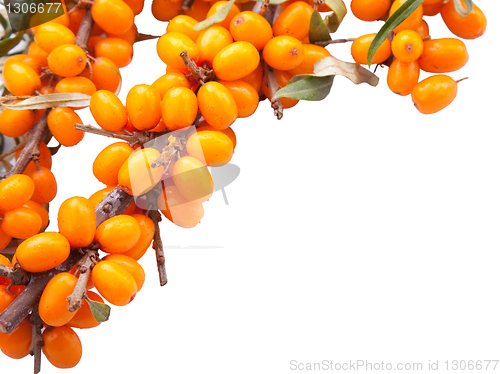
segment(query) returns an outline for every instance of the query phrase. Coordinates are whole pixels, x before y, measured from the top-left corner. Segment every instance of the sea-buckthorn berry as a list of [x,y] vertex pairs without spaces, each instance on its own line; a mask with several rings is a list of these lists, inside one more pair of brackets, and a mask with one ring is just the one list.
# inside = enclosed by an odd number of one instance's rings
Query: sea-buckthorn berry
[[132,27],[134,20],[134,14],[131,8],[124,2],[120,0],[95,0],[91,8],[92,17],[96,23],[98,25],[106,32],[114,34],[122,34]]
[[[82,299],[81,306],[73,317],[66,325],[73,328],[87,329],[96,327],[100,324],[93,315],[89,305],[86,299]],[[87,297],[93,301],[101,302],[102,303],[104,302],[103,298],[99,295],[92,291],[86,291]]]
[[4,63],[4,68],[13,62],[21,62],[26,64],[32,68],[37,74],[41,74],[41,66],[39,60],[35,57],[28,54],[20,54],[18,55],[14,55],[9,57]]
[[190,88],[191,86],[185,75],[179,72],[171,72],[162,76],[155,81],[151,86],[154,89],[159,93],[162,99],[167,91],[172,88],[177,87],[181,87]]
[[[443,20],[450,31],[457,36],[464,39],[475,39],[481,36],[485,33],[487,25],[487,21],[486,17],[480,8],[475,3],[471,13],[466,17],[462,17],[456,12],[453,1],[444,4],[441,10],[441,15]],[[467,8],[465,1],[461,1],[463,7]]]
[[198,21],[191,17],[184,15],[178,15],[171,20],[168,24],[167,29],[167,33],[178,32],[183,34],[187,36],[195,42],[197,39],[200,33],[199,31],[194,31],[193,28],[198,22]]
[[209,28],[201,31],[196,41],[196,45],[198,49],[199,54],[198,64],[208,63],[210,65],[212,64],[215,57],[222,49],[233,43],[233,39],[229,31],[225,28],[221,26],[213,26]]
[[232,36],[235,41],[245,41],[251,43],[258,50],[262,50],[267,43],[273,36],[273,32],[270,24],[265,18],[257,13],[250,11],[244,11],[234,16],[230,24],[230,31]]
[[[413,30],[418,27],[419,24],[423,17],[423,8],[421,4],[399,25],[394,29],[394,33],[398,33],[405,30]],[[392,5],[390,9],[389,16],[391,16],[408,0],[395,0]]]
[[418,83],[412,91],[412,99],[416,108],[423,114],[433,114],[445,108],[452,103],[456,96],[458,91],[456,82],[450,77],[446,75],[434,75]]
[[69,322],[73,317],[77,311],[71,312],[68,309],[68,301],[67,299],[73,292],[77,282],[77,278],[73,275],[67,272],[63,272],[54,276],[47,284],[43,292],[39,302],[39,310],[40,318],[47,324],[51,326],[62,326]]
[[96,219],[95,208],[89,200],[85,198],[76,196],[65,200],[61,205],[58,212],[58,224],[59,232],[66,237],[72,248],[73,247],[85,247],[91,244],[94,238],[96,229]]
[[184,14],[193,18],[200,22],[207,18],[212,3],[207,2],[204,0],[195,0],[190,10],[185,12]]
[[53,329],[47,329],[42,333],[43,343],[42,351],[49,362],[54,366],[62,369],[75,367],[80,361],[82,354],[82,344],[77,334],[69,326],[60,326]]
[[247,42],[241,41],[243,42],[235,42],[227,46],[218,52],[213,61],[213,69],[219,79],[230,81],[239,79],[249,74],[256,69],[260,62],[260,58],[259,53],[253,45]]
[[96,89],[94,83],[90,80],[84,77],[80,76],[70,77],[64,78],[58,82],[55,88],[55,92],[64,93],[82,93],[91,96],[95,93]]
[[124,0],[125,3],[130,7],[134,14],[135,15],[137,15],[141,13],[144,7],[145,0]]
[[105,37],[97,35],[97,36],[94,35],[90,37],[88,42],[88,46],[87,46],[89,51],[93,51],[95,55],[95,48],[98,42],[104,39],[106,39]]
[[194,203],[201,203],[209,199],[213,192],[213,183],[212,178],[208,170],[204,164],[196,158],[191,156],[186,156],[180,158],[174,165],[172,175],[175,186],[179,189],[179,191],[187,201]]
[[392,42],[391,46],[394,57],[402,62],[407,62],[407,63],[415,61],[419,58],[422,53],[424,48],[424,44],[421,37],[416,31],[410,30],[405,30],[397,34],[396,34]]
[[127,251],[123,252],[122,254],[130,257],[137,261],[145,254],[147,250],[151,245],[155,232],[155,227],[153,221],[148,216],[141,214],[132,214],[132,217],[138,222],[141,233],[140,237],[138,241],[132,248]]
[[352,0],[351,5],[351,9],[354,16],[361,20],[369,22],[379,20],[384,18],[387,14],[391,5],[391,0]]
[[104,38],[96,42],[95,49],[95,53],[96,57],[104,57],[108,58],[114,62],[119,69],[128,65],[129,65],[132,60],[133,56],[133,48],[131,44],[124,40],[119,38]]
[[30,200],[22,206],[29,209],[30,209],[36,212],[40,217],[42,221],[41,228],[43,230],[48,226],[49,222],[49,215],[47,210],[40,204]]
[[169,21],[173,18],[179,14],[181,7],[181,2],[173,2],[169,0],[153,0],[151,8],[151,11],[153,15],[157,20],[165,22]]
[[83,124],[83,123],[79,116],[75,113],[73,109],[65,107],[59,107],[53,109],[49,114],[47,120],[48,126],[55,139],[63,146],[70,147],[78,144],[83,139],[85,134],[83,131],[75,129],[75,124]]
[[153,148],[146,148],[144,149],[140,149],[131,154],[125,163],[121,167],[119,171],[118,178],[119,184],[122,189],[129,194],[136,196],[144,194],[151,190],[160,180],[164,170],[164,166],[160,166],[153,168],[152,165],[160,155],[160,152]]
[[51,232],[45,232],[33,236],[27,239],[20,244],[16,252],[16,257],[22,268],[27,271],[32,272],[40,272],[49,270],[61,264],[68,258],[70,251],[70,246],[68,241],[62,234]]
[[96,264],[92,272],[92,278],[97,289],[101,296],[110,303],[117,306],[123,306],[128,304],[134,299],[137,292],[137,285],[132,275],[122,266],[115,262],[104,260]]
[[80,74],[85,68],[87,61],[85,51],[80,47],[73,44],[65,44],[67,45],[62,45],[55,48],[51,51],[48,57],[48,66],[54,74],[64,77],[71,77]]
[[103,149],[97,156],[93,164],[93,174],[98,180],[110,187],[115,187],[118,183],[118,174],[120,169],[123,164],[129,157],[133,153],[133,149],[126,142],[118,142],[110,145]]
[[458,70],[467,64],[469,57],[466,46],[461,40],[453,38],[444,38],[442,39],[435,39],[425,41],[422,55],[418,61],[420,68],[424,71],[432,73],[446,73]]
[[99,90],[93,94],[90,100],[90,109],[93,116],[99,126],[105,130],[115,132],[123,131],[128,122],[128,118],[125,106],[121,102],[119,98],[112,92],[105,90]]
[[[12,237],[3,232],[0,227],[0,251],[7,247],[10,242],[11,242],[12,238]],[[7,279],[0,276],[0,285],[4,284],[2,280],[2,278],[5,280]]]
[[28,175],[33,181],[35,188],[31,200],[32,200],[40,204],[47,204],[54,199],[57,193],[57,183],[54,175],[51,170],[45,167],[41,166],[35,170],[29,173]]
[[209,125],[217,129],[223,129],[228,127],[235,121],[238,116],[238,109],[235,100],[228,89],[218,82],[208,82],[199,89],[197,97],[199,110]]
[[[87,67],[80,75],[92,80],[95,85],[97,90],[107,90],[113,92],[115,92],[119,86],[121,81],[121,75],[118,67],[113,61],[108,58],[104,57],[99,57],[90,62],[90,68]],[[92,71],[92,75],[90,75],[90,70]]]
[[[226,18],[222,21],[216,24],[219,26],[221,26],[229,30],[231,21],[236,14],[240,13],[240,11],[239,7],[235,4],[234,3],[231,7],[229,12]],[[208,18],[215,14],[216,13],[224,6],[229,2],[227,1],[218,1],[214,3],[213,3],[208,12],[206,17]]]
[[32,328],[28,318],[25,318],[10,334],[6,334],[0,331],[0,350],[7,356],[14,359],[19,359],[23,358],[29,354],[30,350],[32,335]]
[[[48,147],[43,141],[38,148],[40,154],[38,158],[39,162],[39,166],[43,166],[47,168],[51,169],[52,165],[52,156]],[[32,160],[26,168],[24,174],[28,175],[30,173],[37,169],[35,164]],[[16,160],[19,158],[24,148],[22,148],[15,152],[17,153],[15,155]]]
[[101,250],[108,253],[121,253],[129,250],[137,243],[140,237],[140,229],[136,220],[132,216],[122,214],[111,218],[102,223],[95,231],[95,240],[99,242],[101,246]]
[[47,59],[49,54],[49,53],[45,51],[34,41],[30,43],[28,51],[28,55],[29,55],[36,59],[41,67],[47,67],[48,65]]
[[35,190],[35,184],[31,178],[22,174],[16,174],[0,181],[0,211],[3,212],[19,208],[30,200]]
[[423,8],[423,12],[424,16],[435,16],[441,12],[443,6],[443,2],[438,2],[440,3],[430,4],[422,3]]
[[[359,64],[365,65],[368,64],[368,51],[373,40],[376,34],[369,34],[357,38],[351,45],[351,54],[354,60]],[[379,64],[383,62],[389,58],[391,54],[391,44],[387,38],[380,46],[374,56],[371,64]]]
[[[107,187],[98,191],[97,191],[89,197],[89,201],[91,202],[94,207],[97,207],[106,196],[115,189],[114,185],[113,187]],[[136,208],[136,206],[135,202],[132,202],[123,214],[130,215],[131,213],[132,215]]]
[[314,71],[314,64],[320,60],[325,57],[331,56],[330,52],[323,47],[312,44],[303,44],[304,52],[304,58],[300,64],[296,67],[288,71],[291,75],[308,74],[312,74]]
[[41,88],[41,81],[37,73],[27,64],[20,62],[13,62],[4,67],[2,77],[6,88],[15,96],[29,96]]
[[296,1],[284,9],[275,21],[273,25],[273,30],[274,36],[282,36],[284,35],[291,36],[299,40],[301,40],[308,35],[310,20],[313,13],[313,8],[307,3],[303,1]]
[[75,44],[76,39],[74,33],[68,28],[60,24],[52,22],[48,22],[37,27],[35,34],[35,41],[41,49],[42,48],[45,52],[49,53],[58,46],[66,44]]
[[126,110],[131,123],[135,128],[141,131],[150,129],[156,127],[161,117],[161,97],[157,90],[146,84],[141,84],[132,87],[128,93],[126,100]]
[[184,51],[186,51],[188,56],[196,63],[198,60],[198,50],[194,41],[187,36],[178,32],[173,32],[171,33],[167,33],[160,38],[157,43],[157,52],[160,58],[165,64],[185,73],[189,73],[189,71],[186,67],[180,54]]
[[264,72],[263,71],[262,64],[259,63],[256,69],[249,74],[248,74],[241,78],[239,80],[243,81],[249,84],[258,92],[260,91],[261,83],[263,76]]
[[220,81],[221,84],[228,89],[235,101],[238,111],[238,118],[244,118],[248,117],[253,114],[256,110],[259,104],[259,96],[257,91],[249,84],[240,80],[235,81]]
[[[1,313],[14,301],[15,297],[15,296],[8,291],[6,290],[5,286],[9,284],[11,282],[4,277],[0,277],[0,313]],[[1,255],[0,256],[0,264],[10,267],[13,265],[10,262],[5,256]]]
[[221,131],[213,130],[199,130],[190,135],[186,144],[186,148],[189,155],[196,158],[204,164],[211,166],[220,166],[229,163],[233,155],[233,144],[230,138]]
[[282,70],[290,70],[298,66],[304,58],[304,49],[302,43],[292,36],[277,36],[269,41],[266,45],[263,51],[263,58],[267,64],[275,69]]
[[200,203],[191,203],[187,201],[185,197],[181,194],[176,186],[167,186],[162,190],[162,194],[158,198],[157,204],[163,215],[173,223],[182,228],[193,228],[200,222],[203,217],[204,213],[203,205]]
[[126,41],[132,45],[134,44],[137,38],[138,33],[137,28],[135,24],[133,24],[132,27],[125,32],[121,34],[118,34],[106,33],[106,37],[111,38],[117,38],[122,39]]
[[86,12],[86,10],[82,8],[78,9],[73,8],[71,13],[69,15],[69,25],[67,26],[75,35],[77,34]]
[[168,90],[165,94],[161,103],[163,121],[168,129],[172,131],[191,126],[196,118],[198,111],[198,102],[196,96],[189,88],[183,87],[175,87]]
[[39,233],[41,229],[42,220],[39,214],[32,210],[24,207],[21,207],[5,213],[1,224],[1,228],[3,232],[12,237],[20,239],[26,239]]
[[120,265],[131,274],[136,282],[137,286],[137,293],[142,289],[145,279],[145,272],[141,265],[134,259],[124,254],[111,254],[104,257],[103,260],[111,261],[116,263]]
[[420,36],[422,39],[423,40],[429,39],[430,37],[429,31],[429,27],[428,23],[424,20],[422,20],[419,24],[417,28],[415,30]]
[[[282,87],[286,87],[288,83],[293,76],[289,72],[285,71],[275,70],[275,74],[278,84]],[[289,98],[284,97],[280,99],[283,109],[287,109],[292,107],[296,105],[300,100]],[[262,85],[262,90],[268,99],[268,100],[272,100],[269,89],[266,84],[265,80],[263,78]]]
[[[37,123],[38,119],[37,110],[12,110],[5,107],[0,114],[0,132],[4,135],[13,138],[19,137],[25,134]],[[21,102],[21,100],[13,102],[16,103]]]
[[418,82],[420,73],[418,62],[414,61],[409,63],[402,62],[398,60],[394,60],[391,65],[388,72],[387,79],[387,83],[389,88],[395,93],[402,96],[406,96],[410,94]]

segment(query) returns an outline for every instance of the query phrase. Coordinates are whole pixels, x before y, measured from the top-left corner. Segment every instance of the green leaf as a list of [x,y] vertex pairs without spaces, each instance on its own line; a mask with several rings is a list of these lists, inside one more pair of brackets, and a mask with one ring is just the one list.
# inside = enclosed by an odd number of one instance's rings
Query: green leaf
[[196,24],[193,28],[194,31],[201,31],[223,21],[228,15],[232,6],[234,5],[235,1],[236,0],[232,0],[228,2],[222,7],[214,14],[205,20]]
[[345,77],[352,81],[355,84],[367,83],[372,86],[377,86],[379,82],[379,78],[372,72],[358,64],[342,61],[332,56],[328,56],[320,60],[314,64],[314,75],[319,76],[340,75]]
[[368,66],[370,66],[376,53],[378,49],[381,45],[386,39],[392,31],[404,21],[414,11],[422,4],[424,0],[408,0],[399,8],[394,13],[386,22],[379,31],[372,42],[369,49],[368,54]]
[[309,33],[309,37],[310,43],[312,43],[331,40],[330,34],[328,29],[317,10],[315,10],[312,15],[310,20]]
[[88,303],[91,311],[93,315],[97,322],[101,323],[109,320],[111,309],[108,305],[105,304],[100,302],[91,300],[91,299],[86,296],[85,295],[85,299]]
[[58,152],[62,145],[60,144],[56,145],[58,146],[52,147],[48,147],[49,150],[52,156],[54,156]]
[[325,4],[331,9],[332,9],[333,13],[327,15],[325,19],[325,23],[328,28],[330,33],[335,33],[342,22],[347,13],[347,8],[342,0],[325,0]]
[[1,105],[7,108],[13,110],[40,109],[44,109],[56,107],[86,107],[90,105],[90,96],[80,93],[54,93],[44,95],[34,96],[24,100],[16,104],[3,104]]
[[4,56],[5,55],[12,49],[17,45],[19,44],[23,37],[24,33],[24,31],[22,31],[17,33],[12,37],[0,41],[0,56]]
[[333,82],[334,76],[319,77],[311,75],[297,75],[292,78],[287,85],[287,86],[277,91],[273,99],[277,99],[282,97],[286,97],[295,99],[311,101],[320,101],[327,97],[330,92]]
[[460,0],[453,0],[455,10],[460,16],[465,18],[466,17],[472,12],[474,4],[473,4],[472,0],[464,0],[468,9],[464,8]]

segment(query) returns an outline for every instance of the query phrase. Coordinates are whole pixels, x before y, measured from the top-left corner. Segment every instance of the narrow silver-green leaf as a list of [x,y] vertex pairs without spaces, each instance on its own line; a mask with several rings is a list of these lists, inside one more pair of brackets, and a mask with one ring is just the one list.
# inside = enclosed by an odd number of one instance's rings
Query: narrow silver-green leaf
[[343,20],[347,13],[347,8],[342,0],[325,0],[325,4],[334,12],[325,17],[325,23],[328,28],[329,32],[332,33],[336,32]]
[[333,82],[335,76],[329,76],[319,77],[311,75],[296,75],[288,82],[287,86],[277,91],[273,99],[277,99],[283,97],[291,98],[300,100],[315,101],[320,101],[327,97],[330,92]]
[[340,75],[347,78],[356,84],[366,83],[372,86],[377,86],[379,82],[379,78],[372,72],[358,64],[347,62],[339,60],[332,56],[328,56],[320,60],[314,64],[314,76],[321,76]]
[[372,42],[369,49],[368,54],[368,66],[370,66],[377,51],[380,46],[384,42],[391,32],[405,20],[422,4],[424,0],[407,0],[404,4],[393,13],[379,31]]
[[453,0],[455,10],[460,16],[465,18],[466,17],[472,12],[474,6],[472,0],[463,0],[466,4],[467,8],[464,8],[460,0]]
[[103,303],[89,299],[88,297],[84,297],[87,302],[93,315],[97,322],[101,323],[109,320],[111,309],[109,306]]
[[193,28],[194,31],[201,31],[223,21],[228,15],[232,6],[234,5],[235,1],[236,0],[231,0],[222,7],[214,14],[208,18],[203,21],[196,24]]
[[309,37],[310,43],[320,42],[332,40],[331,39],[328,29],[317,10],[315,10],[312,15],[310,20],[309,33]]
[[44,109],[56,107],[86,107],[90,105],[90,96],[80,93],[55,93],[36,96],[26,99],[16,104],[3,104],[1,105],[11,110]]

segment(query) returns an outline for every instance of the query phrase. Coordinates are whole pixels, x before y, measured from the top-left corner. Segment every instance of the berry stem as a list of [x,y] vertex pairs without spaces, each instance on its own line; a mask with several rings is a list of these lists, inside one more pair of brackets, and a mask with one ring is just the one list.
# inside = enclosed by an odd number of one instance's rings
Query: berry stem
[[34,358],[34,374],[38,374],[41,369],[41,350],[43,346],[42,330],[43,324],[38,311],[38,305],[32,312],[30,318],[30,323],[32,326],[32,340],[30,348],[30,353]]
[[26,285],[29,281],[29,274],[17,264],[12,267],[8,267],[4,265],[0,265],[0,275],[8,279],[12,282],[12,285]]
[[215,75],[212,69],[207,69],[197,66],[195,62],[188,56],[187,51],[183,51],[180,55],[185,65],[189,70],[194,78],[202,85],[207,82],[215,80]]
[[165,264],[165,257],[164,250],[160,233],[159,223],[161,220],[161,215],[157,210],[149,211],[149,216],[153,221],[155,229],[154,237],[153,242],[153,247],[155,251],[158,271],[159,274],[160,286],[166,285],[168,281],[167,276]]
[[73,312],[81,308],[81,302],[86,292],[86,286],[91,274],[91,270],[96,262],[97,258],[97,250],[93,249],[87,251],[77,265],[78,265],[79,276],[75,288],[72,293],[68,298],[68,311]]
[[283,108],[280,99],[274,99],[276,92],[281,88],[277,81],[277,79],[273,68],[272,68],[263,60],[264,75],[265,83],[269,90],[271,99],[271,105],[274,110],[274,113],[278,120],[282,119],[283,115]]
[[81,124],[75,124],[75,129],[94,134],[108,137],[115,138],[126,141],[132,146],[139,144],[143,144],[151,140],[150,136],[146,134],[141,132],[137,132],[126,134],[118,133],[100,129],[90,126]]
[[182,11],[186,12],[190,11],[194,2],[194,0],[183,0],[181,6]]

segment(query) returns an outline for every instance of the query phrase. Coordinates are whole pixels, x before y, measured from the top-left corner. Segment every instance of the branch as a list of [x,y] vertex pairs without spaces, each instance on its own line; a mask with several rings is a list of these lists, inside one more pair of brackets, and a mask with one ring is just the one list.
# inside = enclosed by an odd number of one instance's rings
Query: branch
[[76,36],[76,42],[75,44],[85,50],[87,49],[89,39],[94,25],[94,21],[92,17],[90,8],[87,8],[85,15],[80,25],[80,27]]
[[162,286],[166,285],[168,281],[166,272],[165,261],[165,256],[161,237],[160,233],[159,222],[161,221],[161,217],[160,213],[156,210],[148,212],[154,224],[155,230],[153,242],[153,248],[156,254],[157,266],[159,275],[160,285]]
[[29,282],[30,278],[29,274],[17,264],[12,267],[8,267],[4,265],[0,265],[0,275],[10,280],[13,285],[25,285]]
[[277,81],[277,79],[273,68],[272,68],[263,60],[264,77],[266,86],[268,87],[271,99],[271,105],[274,110],[274,113],[279,121],[283,116],[283,108],[280,99],[274,99],[276,92],[281,88]]
[[338,39],[326,41],[321,41],[313,42],[312,44],[325,47],[325,46],[333,44],[340,44],[345,43],[352,42],[357,38],[348,38],[346,39]]
[[30,353],[34,358],[34,374],[38,374],[41,369],[41,350],[43,346],[43,340],[41,332],[42,330],[43,324],[38,311],[38,306],[34,308],[30,317],[30,323],[32,326],[32,339],[30,349]]
[[168,165],[170,164],[171,160],[176,153],[180,153],[184,149],[186,142],[184,138],[175,137],[172,135],[168,137],[169,145],[165,146],[160,155],[151,165],[152,168],[154,168],[162,166],[166,166],[166,169],[168,169]]
[[180,55],[185,65],[189,70],[194,78],[202,85],[207,82],[212,81],[216,79],[215,73],[214,73],[213,69],[206,69],[202,67],[197,66],[195,62],[188,56],[187,51],[183,51]]
[[75,124],[75,129],[90,133],[126,141],[133,146],[137,144],[143,144],[153,139],[147,134],[142,132],[126,133],[120,133],[104,130],[91,126],[80,124]]
[[77,283],[73,292],[68,298],[68,309],[71,313],[77,310],[81,307],[81,301],[84,296],[86,291],[86,287],[91,274],[91,270],[96,263],[97,255],[97,250],[88,250],[83,257],[79,262],[78,266],[79,276]]

